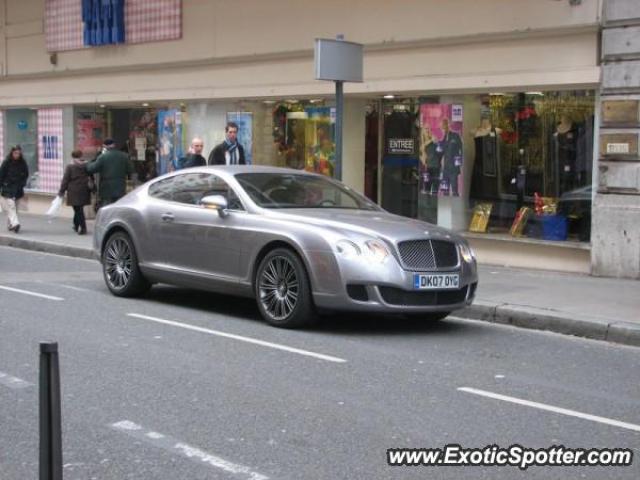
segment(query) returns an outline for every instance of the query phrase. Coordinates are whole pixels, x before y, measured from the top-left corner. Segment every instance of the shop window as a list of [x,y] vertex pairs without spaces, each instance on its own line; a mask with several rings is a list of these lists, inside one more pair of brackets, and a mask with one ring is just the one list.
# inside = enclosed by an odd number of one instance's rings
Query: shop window
[[[21,145],[23,156],[27,163],[30,176],[27,185],[28,189],[39,190],[38,179],[38,138],[37,111],[32,109],[11,109],[6,111],[6,123],[5,127],[6,131],[5,138],[7,147],[14,145]],[[4,150],[9,152],[9,147]]]
[[474,153],[469,192],[470,204],[474,209],[469,230],[490,233],[508,233],[512,235],[549,240],[571,240],[588,241],[590,236],[591,216],[591,194],[594,128],[594,98],[591,91],[571,92],[537,92],[487,96],[481,101],[480,120],[474,132]]
[[335,111],[334,107],[321,106],[307,102],[294,103],[284,102],[275,106],[273,110],[273,137],[277,147],[279,155],[284,158],[284,166],[296,169],[302,169],[332,177],[334,173],[335,163]]

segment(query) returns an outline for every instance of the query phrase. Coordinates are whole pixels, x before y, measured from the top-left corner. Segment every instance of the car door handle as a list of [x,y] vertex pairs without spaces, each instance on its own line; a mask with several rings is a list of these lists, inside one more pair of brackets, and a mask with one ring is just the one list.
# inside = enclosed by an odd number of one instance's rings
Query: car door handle
[[174,219],[174,215],[171,213],[165,213],[161,215],[162,220],[166,222],[172,222]]

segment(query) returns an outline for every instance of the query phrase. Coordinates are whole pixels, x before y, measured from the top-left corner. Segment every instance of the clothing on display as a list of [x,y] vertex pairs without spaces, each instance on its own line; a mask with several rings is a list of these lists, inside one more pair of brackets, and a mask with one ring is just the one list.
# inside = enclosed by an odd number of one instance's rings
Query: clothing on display
[[479,128],[474,139],[475,147],[475,158],[472,175],[470,190],[470,199],[498,199],[498,174],[499,152],[499,134],[495,127],[489,125],[488,129]]

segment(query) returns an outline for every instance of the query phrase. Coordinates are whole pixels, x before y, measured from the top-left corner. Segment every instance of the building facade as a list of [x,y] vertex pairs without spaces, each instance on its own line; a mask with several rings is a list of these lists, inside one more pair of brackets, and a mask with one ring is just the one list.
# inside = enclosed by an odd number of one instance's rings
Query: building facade
[[[334,85],[314,79],[313,39],[343,37],[364,45],[364,82],[345,84],[343,181],[395,213],[436,223],[464,233],[476,248],[480,262],[639,278],[640,252],[636,225],[635,243],[620,246],[635,251],[615,257],[606,251],[609,229],[640,223],[628,194],[603,193],[602,170],[613,157],[601,154],[601,96],[621,92],[603,89],[601,55],[604,4],[602,0],[488,0],[358,1],[349,3],[328,0],[319,5],[285,0],[262,1],[126,0],[120,13],[91,12],[81,0],[1,1],[0,15],[0,94],[2,149],[20,142],[30,163],[29,208],[36,212],[50,202],[72,149],[78,145],[90,159],[106,136],[114,137],[136,164],[133,185],[172,169],[195,135],[204,139],[206,154],[223,138],[226,121],[240,123],[240,139],[254,164],[280,165],[333,175],[334,135]],[[629,212],[618,224],[597,220],[598,199],[604,208]],[[635,267],[616,269],[611,262],[627,265],[635,257]],[[635,139],[637,157],[637,124],[625,132]],[[634,166],[631,154],[624,157]]]

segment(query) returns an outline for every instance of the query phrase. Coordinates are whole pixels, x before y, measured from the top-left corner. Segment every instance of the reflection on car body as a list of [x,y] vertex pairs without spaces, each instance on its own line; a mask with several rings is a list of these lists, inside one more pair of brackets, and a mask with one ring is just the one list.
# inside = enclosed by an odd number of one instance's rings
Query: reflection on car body
[[273,167],[245,166],[217,166],[185,169],[158,178],[138,188],[117,202],[100,210],[96,219],[94,249],[102,263],[105,282],[112,293],[121,297],[142,294],[154,283],[166,283],[255,298],[262,316],[275,326],[296,327],[311,322],[317,309],[330,310],[400,313],[422,316],[426,319],[438,319],[473,302],[478,279],[475,256],[465,239],[450,231],[427,223],[390,214],[339,182],[317,174]]

